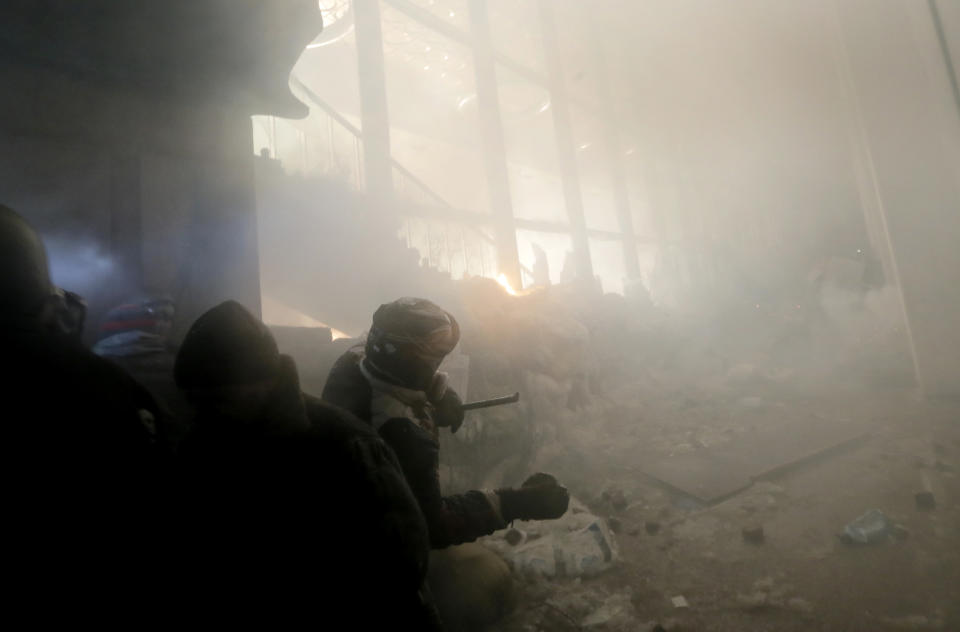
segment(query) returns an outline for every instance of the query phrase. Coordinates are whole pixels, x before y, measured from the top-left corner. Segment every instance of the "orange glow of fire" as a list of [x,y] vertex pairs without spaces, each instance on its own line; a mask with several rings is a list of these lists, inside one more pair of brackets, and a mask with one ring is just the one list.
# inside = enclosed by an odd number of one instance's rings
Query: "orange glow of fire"
[[512,288],[505,274],[501,273],[496,279],[497,283],[501,285],[509,295],[513,296],[517,296],[518,292]]

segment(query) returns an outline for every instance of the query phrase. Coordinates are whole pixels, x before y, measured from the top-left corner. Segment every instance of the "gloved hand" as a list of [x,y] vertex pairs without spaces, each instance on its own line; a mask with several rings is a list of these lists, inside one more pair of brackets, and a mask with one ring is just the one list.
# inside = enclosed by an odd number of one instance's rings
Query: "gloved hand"
[[555,519],[561,517],[567,510],[569,503],[569,494],[567,489],[559,484],[555,477],[544,473],[537,473],[528,478],[520,488],[508,488],[496,490],[500,500],[501,515],[508,524],[514,520],[536,520]]
[[447,387],[439,400],[434,402],[434,419],[438,427],[449,427],[452,433],[456,433],[464,420],[464,412],[462,408],[463,402],[457,393],[451,388]]

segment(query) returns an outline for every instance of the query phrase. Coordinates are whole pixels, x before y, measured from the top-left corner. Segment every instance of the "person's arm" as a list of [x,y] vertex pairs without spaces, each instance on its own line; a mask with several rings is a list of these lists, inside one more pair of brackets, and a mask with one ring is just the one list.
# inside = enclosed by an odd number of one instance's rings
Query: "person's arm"
[[350,441],[353,458],[357,470],[353,475],[354,482],[363,488],[371,506],[367,507],[369,528],[373,529],[367,551],[380,568],[380,577],[372,581],[386,590],[405,587],[415,592],[425,578],[429,549],[428,530],[417,501],[408,484],[396,456],[383,440],[371,432],[371,436],[356,436]]
[[432,548],[439,548],[471,541],[505,527],[506,523],[496,505],[498,500],[494,494],[475,490],[460,494],[445,496],[441,494],[439,479],[439,446],[432,436],[408,418],[393,418],[384,423],[379,430],[381,436],[396,454],[408,483],[421,508],[427,523]]
[[331,369],[321,395],[321,399],[351,413],[365,422],[370,423],[370,408],[371,388],[360,369],[361,354],[351,350],[341,355]]

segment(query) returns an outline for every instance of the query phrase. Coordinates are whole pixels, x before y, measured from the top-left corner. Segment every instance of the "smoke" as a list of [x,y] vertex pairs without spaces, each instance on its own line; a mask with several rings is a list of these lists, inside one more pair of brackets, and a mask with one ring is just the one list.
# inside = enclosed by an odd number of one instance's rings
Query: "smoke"
[[102,245],[94,241],[76,240],[61,236],[45,237],[44,240],[47,250],[52,281],[55,285],[84,295],[99,287],[103,287],[108,281],[113,282],[118,271],[114,261],[103,249]]

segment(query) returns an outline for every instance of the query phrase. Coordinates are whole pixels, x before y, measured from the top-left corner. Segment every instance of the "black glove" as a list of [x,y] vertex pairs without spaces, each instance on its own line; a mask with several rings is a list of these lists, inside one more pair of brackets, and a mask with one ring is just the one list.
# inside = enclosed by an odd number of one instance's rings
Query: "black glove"
[[462,424],[464,419],[463,402],[457,393],[452,388],[447,387],[444,393],[437,401],[433,402],[435,410],[434,417],[435,422],[438,427],[449,427],[452,433],[456,432]]
[[501,503],[501,515],[508,524],[514,520],[536,520],[555,519],[560,517],[566,512],[569,502],[569,494],[567,489],[559,484],[553,476],[543,473],[537,473],[528,478],[521,487],[516,489],[510,488],[497,490]]

